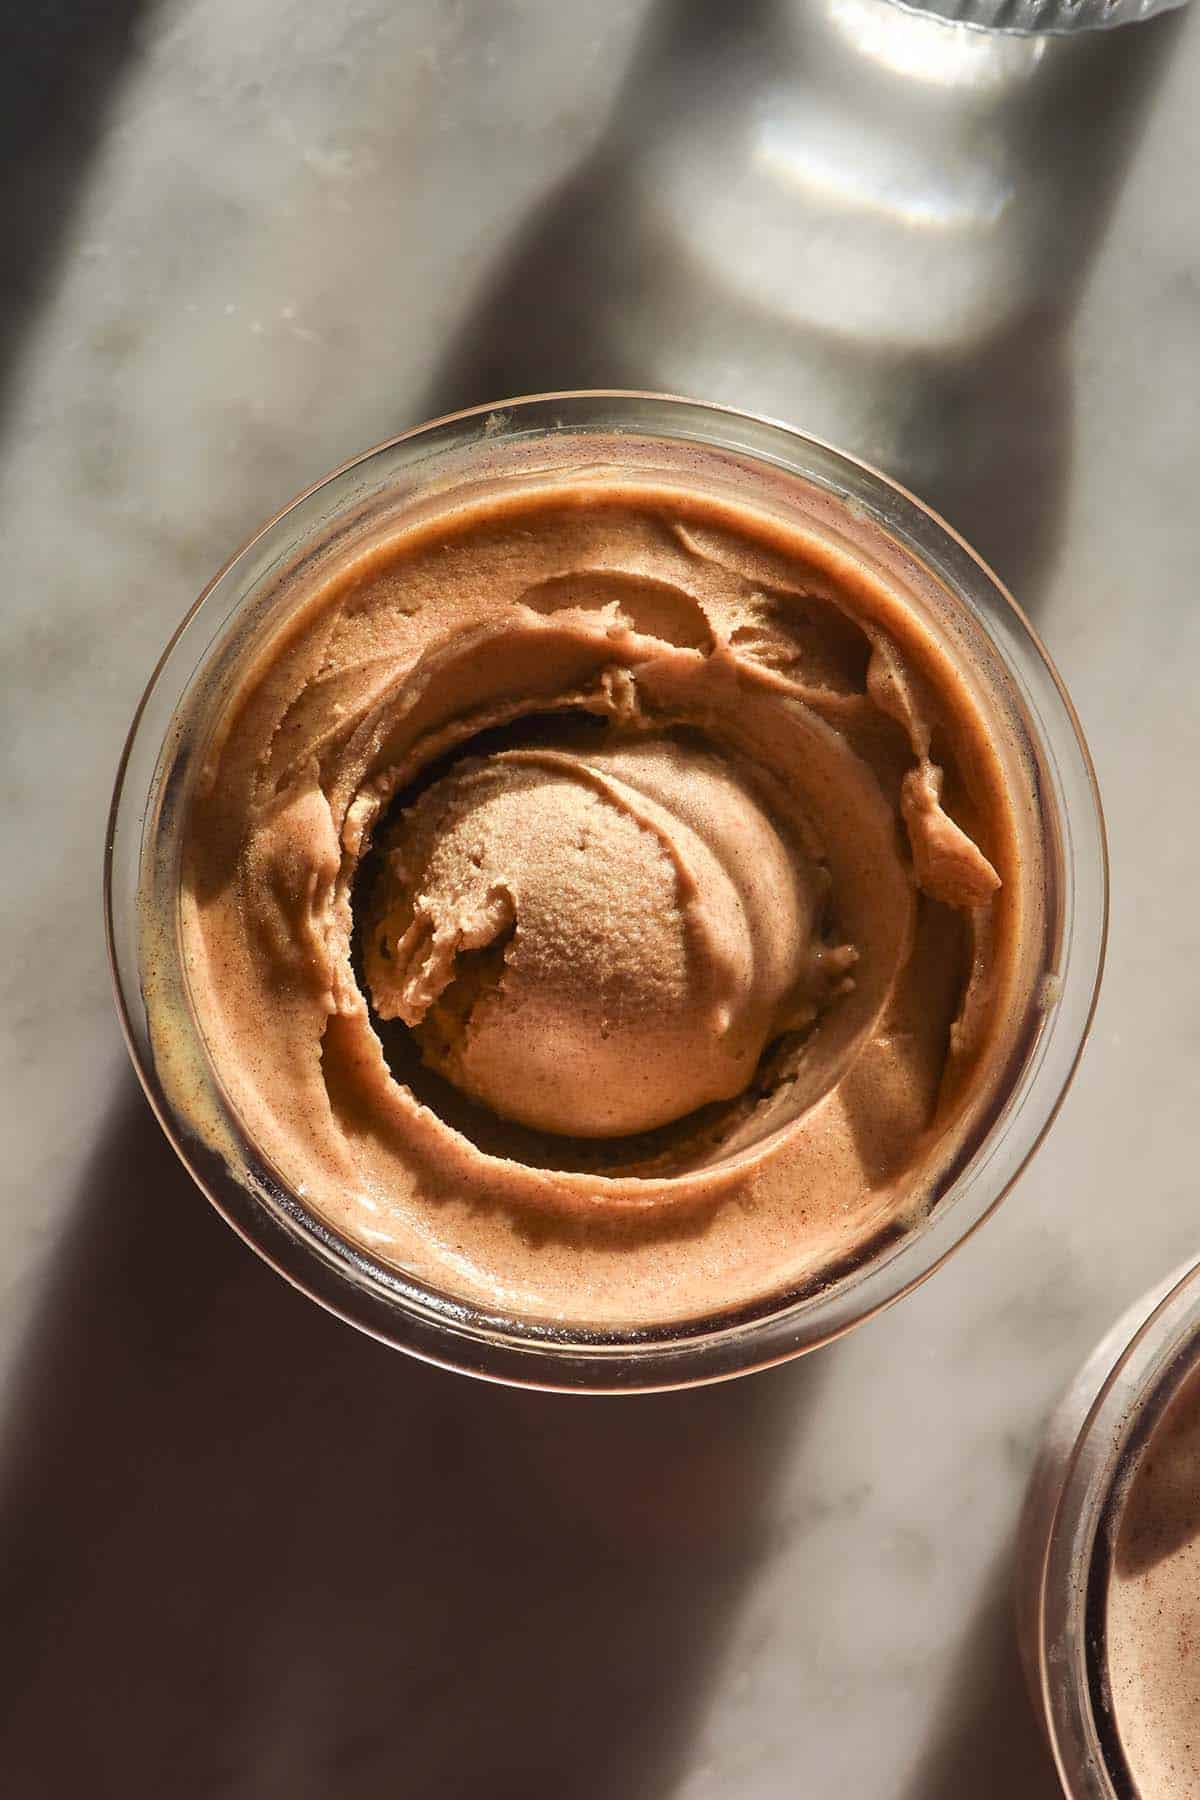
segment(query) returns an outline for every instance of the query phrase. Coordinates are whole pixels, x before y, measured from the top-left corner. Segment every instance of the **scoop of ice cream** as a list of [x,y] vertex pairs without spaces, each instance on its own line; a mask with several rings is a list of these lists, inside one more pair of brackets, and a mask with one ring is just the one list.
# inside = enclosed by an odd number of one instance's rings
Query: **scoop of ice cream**
[[817,875],[732,764],[690,743],[658,736],[597,748],[517,749],[459,763],[403,814],[384,845],[386,866],[363,927],[365,973],[376,1012],[412,1028],[426,1062],[502,1117],[554,1133],[596,1137],[647,1130],[744,1090],[767,1043],[802,1011],[821,953],[815,942]]

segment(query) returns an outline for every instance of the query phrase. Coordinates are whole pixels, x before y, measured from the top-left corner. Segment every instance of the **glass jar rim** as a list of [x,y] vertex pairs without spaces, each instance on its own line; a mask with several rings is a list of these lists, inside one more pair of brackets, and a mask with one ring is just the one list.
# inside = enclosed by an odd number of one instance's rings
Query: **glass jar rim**
[[1094,1800],[1133,1800],[1133,1790],[1115,1724],[1103,1700],[1106,1677],[1105,1609],[1112,1544],[1136,1462],[1185,1381],[1200,1367],[1200,1261],[1189,1260],[1134,1303],[1103,1339],[1077,1379],[1092,1392],[1062,1469],[1048,1523],[1041,1534],[1041,1564],[1037,1572],[1034,1624],[1041,1706],[1065,1791]]
[[[959,535],[919,500],[878,471],[781,421],[679,397],[626,390],[583,390],[498,401],[431,420],[354,457],[303,491],[256,532],[214,577],[178,627],[147,684],[119,765],[106,842],[104,886],[106,930],[118,1007],[134,1067],[169,1139],[215,1207],[268,1263],[325,1307],[378,1338],[439,1364],[496,1380],[557,1389],[620,1391],[690,1385],[764,1367],[835,1338],[917,1286],[992,1213],[1036,1149],[1060,1106],[1091,1024],[1103,965],[1108,907],[1107,849],[1095,773],[1074,708],[1039,637],[1011,595]],[[180,694],[220,626],[244,604],[320,502],[337,518],[372,469],[387,463],[392,476],[451,447],[481,443],[494,453],[507,439],[600,434],[698,444],[813,483],[841,506],[861,510],[971,614],[1016,681],[1037,732],[1061,828],[1066,906],[1056,990],[1000,1116],[922,1223],[823,1288],[780,1297],[749,1312],[648,1330],[603,1332],[536,1325],[440,1300],[346,1244],[283,1190],[252,1194],[217,1155],[202,1148],[176,1115],[155,1070],[144,1014],[136,918],[142,836],[165,737]]]

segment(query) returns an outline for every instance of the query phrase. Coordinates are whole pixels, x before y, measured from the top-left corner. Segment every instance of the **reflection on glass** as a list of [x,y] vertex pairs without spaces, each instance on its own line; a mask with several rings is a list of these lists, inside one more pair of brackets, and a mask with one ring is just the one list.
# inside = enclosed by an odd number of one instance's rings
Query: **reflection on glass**
[[780,416],[875,463],[931,501],[991,560],[1028,603],[1049,555],[1070,459],[1070,385],[1062,341],[1172,20],[1116,34],[1057,39],[988,34],[902,11],[885,0],[748,0],[736,10],[710,0],[667,0],[656,10],[601,147],[533,222],[449,358],[431,407],[562,386],[640,386],[690,393]]

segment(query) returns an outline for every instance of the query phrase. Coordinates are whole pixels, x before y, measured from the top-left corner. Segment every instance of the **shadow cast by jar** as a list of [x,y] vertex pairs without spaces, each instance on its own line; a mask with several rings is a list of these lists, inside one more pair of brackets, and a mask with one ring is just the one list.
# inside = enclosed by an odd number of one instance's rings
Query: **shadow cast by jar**
[[966,1794],[977,1800],[1062,1800],[1053,1762],[1032,1709],[1020,1665],[1013,1616],[1011,1547],[1006,1545],[994,1564],[962,1648],[952,1659],[941,1711],[915,1775],[905,1791],[907,1800],[959,1800]]
[[74,207],[98,145],[110,96],[136,61],[146,0],[107,0],[102,6],[11,8],[5,20],[3,64],[0,68],[0,161],[9,173],[0,210],[0,226],[6,251],[4,280],[0,285],[0,409],[32,323],[52,281],[74,216]]
[[366,1340],[315,1308],[257,1262],[205,1206],[129,1082],[81,1194],[77,1224],[29,1348],[0,1454],[4,1723],[0,1728],[0,1787],[45,1798],[170,1793],[177,1800],[250,1791],[259,1799],[568,1791],[587,1800],[663,1794],[677,1773],[746,1583],[769,1542],[772,1475],[820,1388],[820,1362],[812,1359],[746,1382],[674,1395],[585,1400],[498,1389],[428,1368]]

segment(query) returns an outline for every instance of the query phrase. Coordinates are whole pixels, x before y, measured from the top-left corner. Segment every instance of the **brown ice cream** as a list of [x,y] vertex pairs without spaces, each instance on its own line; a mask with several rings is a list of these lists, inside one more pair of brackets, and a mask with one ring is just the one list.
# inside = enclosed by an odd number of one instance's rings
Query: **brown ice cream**
[[[443,1293],[529,1317],[603,1326],[670,1322],[758,1302],[827,1276],[918,1220],[990,1117],[1028,1016],[1040,864],[1034,792],[1003,708],[953,632],[821,534],[703,493],[609,477],[460,505],[348,555],[245,652],[237,692],[220,696],[188,815],[180,928],[193,1004],[215,1067],[248,1135],[311,1213],[353,1243]],[[146,991],[160,1068],[170,1069],[172,1024]]]
[[[460,764],[401,817],[389,841],[388,874],[365,931],[367,984],[377,1013],[412,1026],[427,1061],[497,1114],[543,1131],[601,1137],[645,1131],[744,1091],[768,1042],[807,1014],[827,983],[830,954],[817,938],[817,876],[797,842],[788,847],[747,780],[711,753],[662,735],[591,747],[511,750]],[[489,950],[485,968],[464,958]]]
[[1113,1712],[1128,1767],[1141,1800],[1186,1800],[1200,1792],[1200,1371],[1190,1375],[1141,1454],[1121,1512],[1107,1602],[1107,1665]]

